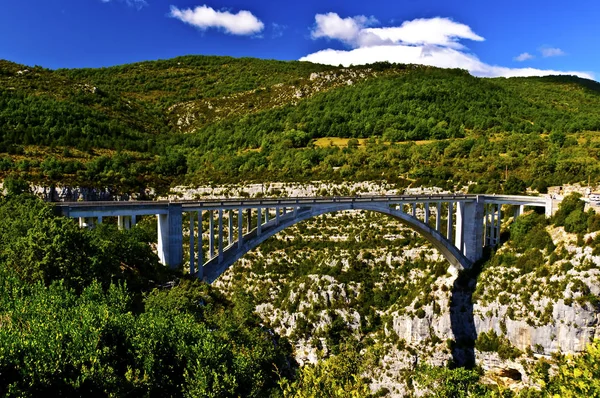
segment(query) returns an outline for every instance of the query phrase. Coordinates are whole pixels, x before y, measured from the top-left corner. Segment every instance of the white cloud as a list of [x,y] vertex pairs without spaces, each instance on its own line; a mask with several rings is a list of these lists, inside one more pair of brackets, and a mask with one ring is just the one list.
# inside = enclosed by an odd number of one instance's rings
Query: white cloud
[[204,5],[199,6],[194,9],[180,9],[174,6],[171,6],[170,16],[200,29],[204,30],[210,28],[215,28],[222,29],[227,33],[235,35],[253,35],[261,32],[264,28],[264,24],[249,11],[242,10],[235,14],[225,11],[217,11],[210,7]]
[[464,46],[458,42],[461,39],[467,39],[477,41],[484,41],[484,38],[474,33],[469,26],[455,22],[447,18],[442,18],[438,17],[429,19],[418,19],[403,22],[400,27],[390,27],[366,29],[365,32],[373,34],[383,40],[398,44],[423,45],[432,45],[456,48],[463,48]]
[[143,7],[148,5],[148,3],[144,0],[100,0],[104,3],[108,3],[112,1],[119,1],[124,3],[131,7],[136,7],[134,8],[140,9]]
[[521,62],[535,58],[533,55],[527,52],[524,52],[514,58],[515,61]]
[[[460,41],[463,39],[481,41],[486,40],[473,32],[469,26],[444,18],[419,19],[407,21],[396,27],[367,28],[363,16],[343,19],[334,13],[316,15],[317,23],[312,35],[313,39],[323,37],[339,40],[353,47],[349,50],[340,50],[326,49],[305,56],[300,60],[324,64],[337,65],[341,64],[345,66],[366,64],[385,61],[395,63],[419,64],[447,68],[462,68],[476,76],[489,77],[539,76],[563,74],[575,75],[593,80],[593,74],[587,72],[573,71],[544,70],[531,68],[512,68],[487,64],[468,51]],[[521,60],[532,58],[532,54],[524,53],[514,59]]]
[[564,51],[559,48],[545,47],[540,48],[540,50],[543,57],[551,57],[567,55]]
[[339,40],[349,45],[354,46],[358,43],[359,37],[364,28],[379,23],[374,17],[359,16],[342,18],[336,13],[331,12],[326,14],[317,14],[315,17],[315,25],[311,33],[312,39],[325,38]]

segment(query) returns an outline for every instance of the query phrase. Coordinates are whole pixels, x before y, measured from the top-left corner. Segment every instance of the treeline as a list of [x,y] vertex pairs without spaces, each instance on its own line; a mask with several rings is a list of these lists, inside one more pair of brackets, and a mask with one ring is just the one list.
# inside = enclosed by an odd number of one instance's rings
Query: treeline
[[[336,88],[324,86],[323,91],[305,98],[295,94],[309,83],[311,73],[321,73],[319,80],[343,71],[339,68],[305,63],[193,56],[109,68],[53,71],[0,61],[0,157],[2,177],[14,172],[25,178],[51,180],[75,172],[78,184],[98,184],[86,163],[99,156],[112,156],[123,151],[136,151],[126,174],[117,161],[113,173],[103,172],[102,184],[148,185],[187,182],[220,182],[323,179],[344,180],[385,179],[398,182],[409,180],[453,186],[477,180],[479,192],[502,189],[508,174],[543,192],[546,186],[590,179],[600,181],[598,166],[598,143],[592,131],[600,131],[600,84],[575,77],[477,79],[464,71],[381,63],[350,69],[365,77]],[[197,117],[192,99],[215,99],[277,85],[287,100],[267,110],[216,113],[200,128],[188,134],[179,133],[178,120],[170,114],[173,104],[188,104],[179,108],[178,118]],[[62,162],[81,161],[83,165],[70,164],[65,171],[49,172],[36,166],[45,161],[26,147],[31,145],[59,149],[55,156]],[[369,138],[366,146],[352,140],[346,146],[314,147],[314,141],[322,136],[352,139]],[[60,155],[64,148],[74,148],[90,155],[83,159]],[[98,147],[115,152],[97,154]],[[513,180],[511,192],[522,183]],[[243,100],[252,105],[253,95]],[[265,96],[260,89],[254,96]]]

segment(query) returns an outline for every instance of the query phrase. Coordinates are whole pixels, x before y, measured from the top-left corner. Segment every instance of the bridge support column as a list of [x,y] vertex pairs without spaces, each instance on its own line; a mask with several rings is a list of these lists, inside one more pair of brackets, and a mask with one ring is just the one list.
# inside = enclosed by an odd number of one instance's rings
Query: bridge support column
[[233,244],[234,240],[233,220],[233,210],[229,210],[228,215],[228,239],[228,243],[229,245]]
[[496,239],[495,244],[496,247],[500,242],[501,227],[502,217],[502,205],[498,203],[497,225],[495,227],[496,231],[495,232]]
[[490,243],[490,224],[489,220],[490,214],[490,205],[485,205],[484,214],[484,229],[485,233],[484,238],[484,245],[489,247]]
[[437,203],[436,214],[436,228],[435,226],[436,231],[440,232],[441,226],[441,202],[439,202]]
[[209,209],[208,213],[209,219],[209,260],[213,258],[214,256],[215,243],[214,224],[214,218],[213,211]]
[[[131,227],[135,226],[137,223],[137,217],[136,215],[132,215],[131,218]],[[99,217],[100,223],[101,221],[101,217]]]
[[427,225],[429,225],[430,213],[429,202],[424,202],[424,223]]
[[261,210],[263,210],[259,207],[258,209],[257,207],[257,236],[260,236],[262,232],[262,215]]
[[412,216],[416,218],[416,202],[413,202],[412,205]]
[[203,224],[202,209],[198,213],[198,246],[197,252],[198,250],[198,262],[197,277],[202,280],[203,276],[204,265],[203,246]]
[[492,205],[491,214],[491,220],[489,228],[490,238],[490,246],[495,246],[496,244],[496,205]]
[[519,205],[521,206],[515,206],[514,213],[514,219],[515,219],[524,213],[524,205]]
[[403,210],[404,205],[401,201],[397,206],[398,211],[400,212],[404,212],[404,208]]
[[219,227],[218,236],[218,259],[219,263],[221,263],[223,259],[224,234],[223,233],[223,210],[219,208],[218,213],[218,219],[219,217],[218,224],[219,222],[218,229]]
[[182,206],[179,204],[168,204],[168,214],[158,214],[158,254],[162,264],[166,265],[172,268],[176,268],[182,264],[183,260],[183,245],[182,222]]
[[195,218],[193,213],[189,212],[190,225],[189,232],[189,255],[190,259],[189,266],[189,271],[191,275],[195,274],[195,249],[194,251],[195,243],[195,225],[194,227]]
[[456,245],[470,261],[474,262],[480,259],[483,253],[483,228],[484,204],[478,197],[476,201],[468,202],[458,202],[457,206],[456,233],[455,241]]
[[550,198],[552,197],[547,197],[549,198],[546,198],[545,215],[548,219],[550,217],[554,214],[554,199]]
[[246,210],[247,214],[247,233],[249,233],[252,229],[252,209],[249,208]]
[[265,224],[269,222],[269,208],[265,208],[264,213],[265,211]]
[[276,225],[278,226],[280,222],[279,217],[280,219],[280,209],[281,208],[277,207],[276,206],[275,211]]
[[241,249],[243,244],[243,209],[239,208],[241,209],[238,209],[238,248]]
[[463,237],[464,232],[463,229],[464,212],[465,202],[457,202],[456,211],[456,223],[455,234],[454,239],[455,245],[461,253],[465,254],[463,242],[464,242]]
[[452,241],[453,237],[453,215],[454,211],[453,206],[454,208],[454,202],[449,202],[448,205],[447,225],[447,229],[446,238],[450,241]]
[[102,216],[98,216],[97,219],[97,224],[101,224],[103,220],[103,217]]
[[287,209],[285,206],[282,208],[282,214],[285,215],[286,215]]

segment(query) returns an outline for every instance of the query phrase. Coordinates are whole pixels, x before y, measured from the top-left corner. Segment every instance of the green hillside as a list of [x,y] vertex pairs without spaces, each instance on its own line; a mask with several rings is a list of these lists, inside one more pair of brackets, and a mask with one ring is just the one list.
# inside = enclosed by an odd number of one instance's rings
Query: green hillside
[[[509,169],[528,184],[534,184],[534,161],[547,160],[542,184],[565,180],[599,179],[596,134],[600,129],[600,83],[573,77],[477,79],[464,71],[409,65],[378,64],[345,68],[304,63],[223,57],[189,56],[99,69],[51,70],[0,61],[0,154],[0,174],[18,173],[29,180],[65,180],[80,184],[109,184],[130,189],[187,181],[220,182],[246,180],[352,179],[383,178],[399,180],[400,176],[432,183],[452,179],[454,183],[498,178],[494,172]],[[322,137],[371,138],[365,146],[350,142],[349,148],[314,146],[315,140]],[[126,161],[114,162],[115,151]],[[429,140],[418,148],[411,142]]]

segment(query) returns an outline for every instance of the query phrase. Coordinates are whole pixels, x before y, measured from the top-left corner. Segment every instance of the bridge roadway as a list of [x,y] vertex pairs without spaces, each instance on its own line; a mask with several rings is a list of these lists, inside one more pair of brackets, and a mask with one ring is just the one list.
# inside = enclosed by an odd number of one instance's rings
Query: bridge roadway
[[[544,207],[548,216],[552,214],[553,204],[550,197],[491,195],[440,194],[436,195],[382,195],[364,196],[209,199],[197,201],[62,202],[55,205],[63,216],[78,218],[81,226],[91,226],[95,223],[101,223],[104,217],[117,217],[119,228],[129,228],[135,224],[138,216],[153,215],[158,216],[158,253],[162,263],[174,267],[183,266],[183,213],[189,213],[189,264],[190,273],[211,282],[242,256],[270,237],[284,229],[299,222],[326,213],[348,210],[361,210],[374,211],[389,215],[424,236],[447,258],[451,265],[459,269],[467,268],[481,257],[483,246],[496,246],[499,242],[502,205],[515,205],[515,217],[522,213],[524,206]],[[208,231],[203,231],[204,217],[208,217]],[[207,251],[203,240],[205,234],[208,238]]]

